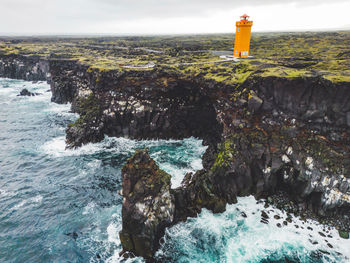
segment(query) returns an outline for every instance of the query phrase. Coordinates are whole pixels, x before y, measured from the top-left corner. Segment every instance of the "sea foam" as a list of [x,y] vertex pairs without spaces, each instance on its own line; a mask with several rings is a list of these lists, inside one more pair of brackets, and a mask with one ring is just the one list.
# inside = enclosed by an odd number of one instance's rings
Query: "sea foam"
[[[158,257],[172,258],[175,262],[227,262],[231,263],[250,262],[279,262],[285,260],[297,260],[297,262],[349,262],[350,256],[350,241],[341,239],[335,229],[326,227],[312,220],[303,221],[296,217],[292,217],[292,223],[283,224],[287,217],[286,213],[272,207],[265,209],[262,203],[257,203],[253,197],[238,198],[238,203],[234,205],[228,205],[226,212],[216,215],[205,209],[197,218],[189,218],[187,222],[176,225],[166,231],[164,243],[158,253]],[[267,211],[269,224],[260,223],[262,210]],[[273,215],[279,215],[281,219],[275,219]],[[281,229],[277,226],[278,222],[282,225]],[[322,232],[326,237],[320,236]],[[329,248],[329,244],[334,248]]]
[[[172,187],[175,188],[180,185],[186,173],[190,172],[194,172],[203,168],[201,158],[207,147],[202,145],[202,141],[194,138],[189,138],[182,141],[178,140],[156,140],[140,141],[123,138],[117,138],[105,136],[105,139],[99,143],[90,143],[75,149],[66,149],[65,136],[61,136],[52,139],[41,146],[39,150],[52,157],[62,157],[88,155],[96,154],[102,152],[106,153],[107,152],[113,155],[117,155],[121,154],[129,156],[134,153],[137,149],[149,148],[151,157],[154,158],[158,165],[172,176]],[[183,167],[179,167],[179,163],[183,163]]]

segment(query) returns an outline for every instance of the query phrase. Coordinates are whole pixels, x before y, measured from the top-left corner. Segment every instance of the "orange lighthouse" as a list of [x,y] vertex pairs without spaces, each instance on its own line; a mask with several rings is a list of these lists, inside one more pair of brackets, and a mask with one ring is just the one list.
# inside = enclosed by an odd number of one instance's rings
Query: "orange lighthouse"
[[234,57],[247,57],[249,56],[249,52],[251,33],[251,28],[253,24],[253,21],[248,20],[249,16],[245,14],[239,18],[241,18],[241,20],[236,22],[236,33],[235,38],[234,53]]

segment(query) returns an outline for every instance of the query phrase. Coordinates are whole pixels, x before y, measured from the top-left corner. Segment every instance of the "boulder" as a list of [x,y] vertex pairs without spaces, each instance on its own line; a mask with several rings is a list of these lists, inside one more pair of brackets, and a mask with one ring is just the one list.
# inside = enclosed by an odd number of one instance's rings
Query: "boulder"
[[253,111],[258,111],[261,107],[263,103],[263,100],[256,95],[254,94],[252,95],[251,95],[248,101],[248,108]]
[[33,93],[29,91],[26,89],[22,89],[22,91],[16,96],[32,96],[41,95],[38,93]]
[[340,230],[338,232],[340,237],[344,239],[349,239],[349,232]]

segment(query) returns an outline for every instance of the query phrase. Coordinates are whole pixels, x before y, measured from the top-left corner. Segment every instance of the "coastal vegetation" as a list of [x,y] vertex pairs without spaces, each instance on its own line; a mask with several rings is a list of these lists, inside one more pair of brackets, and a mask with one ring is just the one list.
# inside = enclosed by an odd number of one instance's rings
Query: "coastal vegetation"
[[90,70],[97,69],[102,71],[117,70],[121,71],[136,70],[150,70],[154,67],[170,67],[182,74],[189,76],[198,76],[229,84],[240,84],[250,75],[273,76],[291,78],[307,76],[321,76],[334,82],[350,81],[350,32],[337,32],[280,33],[253,33],[251,43],[251,53],[253,57],[237,62],[220,58],[220,55],[231,55],[232,51],[234,38],[234,34],[224,34],[180,36],[111,37],[69,38],[0,38],[0,55],[24,56],[28,57],[35,56],[52,59],[71,60],[83,65],[90,67]]
[[79,106],[80,117],[77,119],[75,123],[71,123],[70,122],[69,127],[74,127],[81,128],[84,124],[88,123],[92,123],[96,122],[99,117],[101,113],[101,107],[98,100],[92,92],[87,98],[84,98],[80,101]]

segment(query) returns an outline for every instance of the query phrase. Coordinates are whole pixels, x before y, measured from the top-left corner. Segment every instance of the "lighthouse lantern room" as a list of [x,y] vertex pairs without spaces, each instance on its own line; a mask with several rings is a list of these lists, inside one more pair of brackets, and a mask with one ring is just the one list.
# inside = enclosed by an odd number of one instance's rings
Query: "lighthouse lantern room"
[[253,24],[253,21],[250,21],[248,15],[245,14],[241,16],[241,20],[236,22],[236,32],[235,36],[234,53],[234,57],[247,57],[249,56],[249,52],[251,33],[251,28]]

